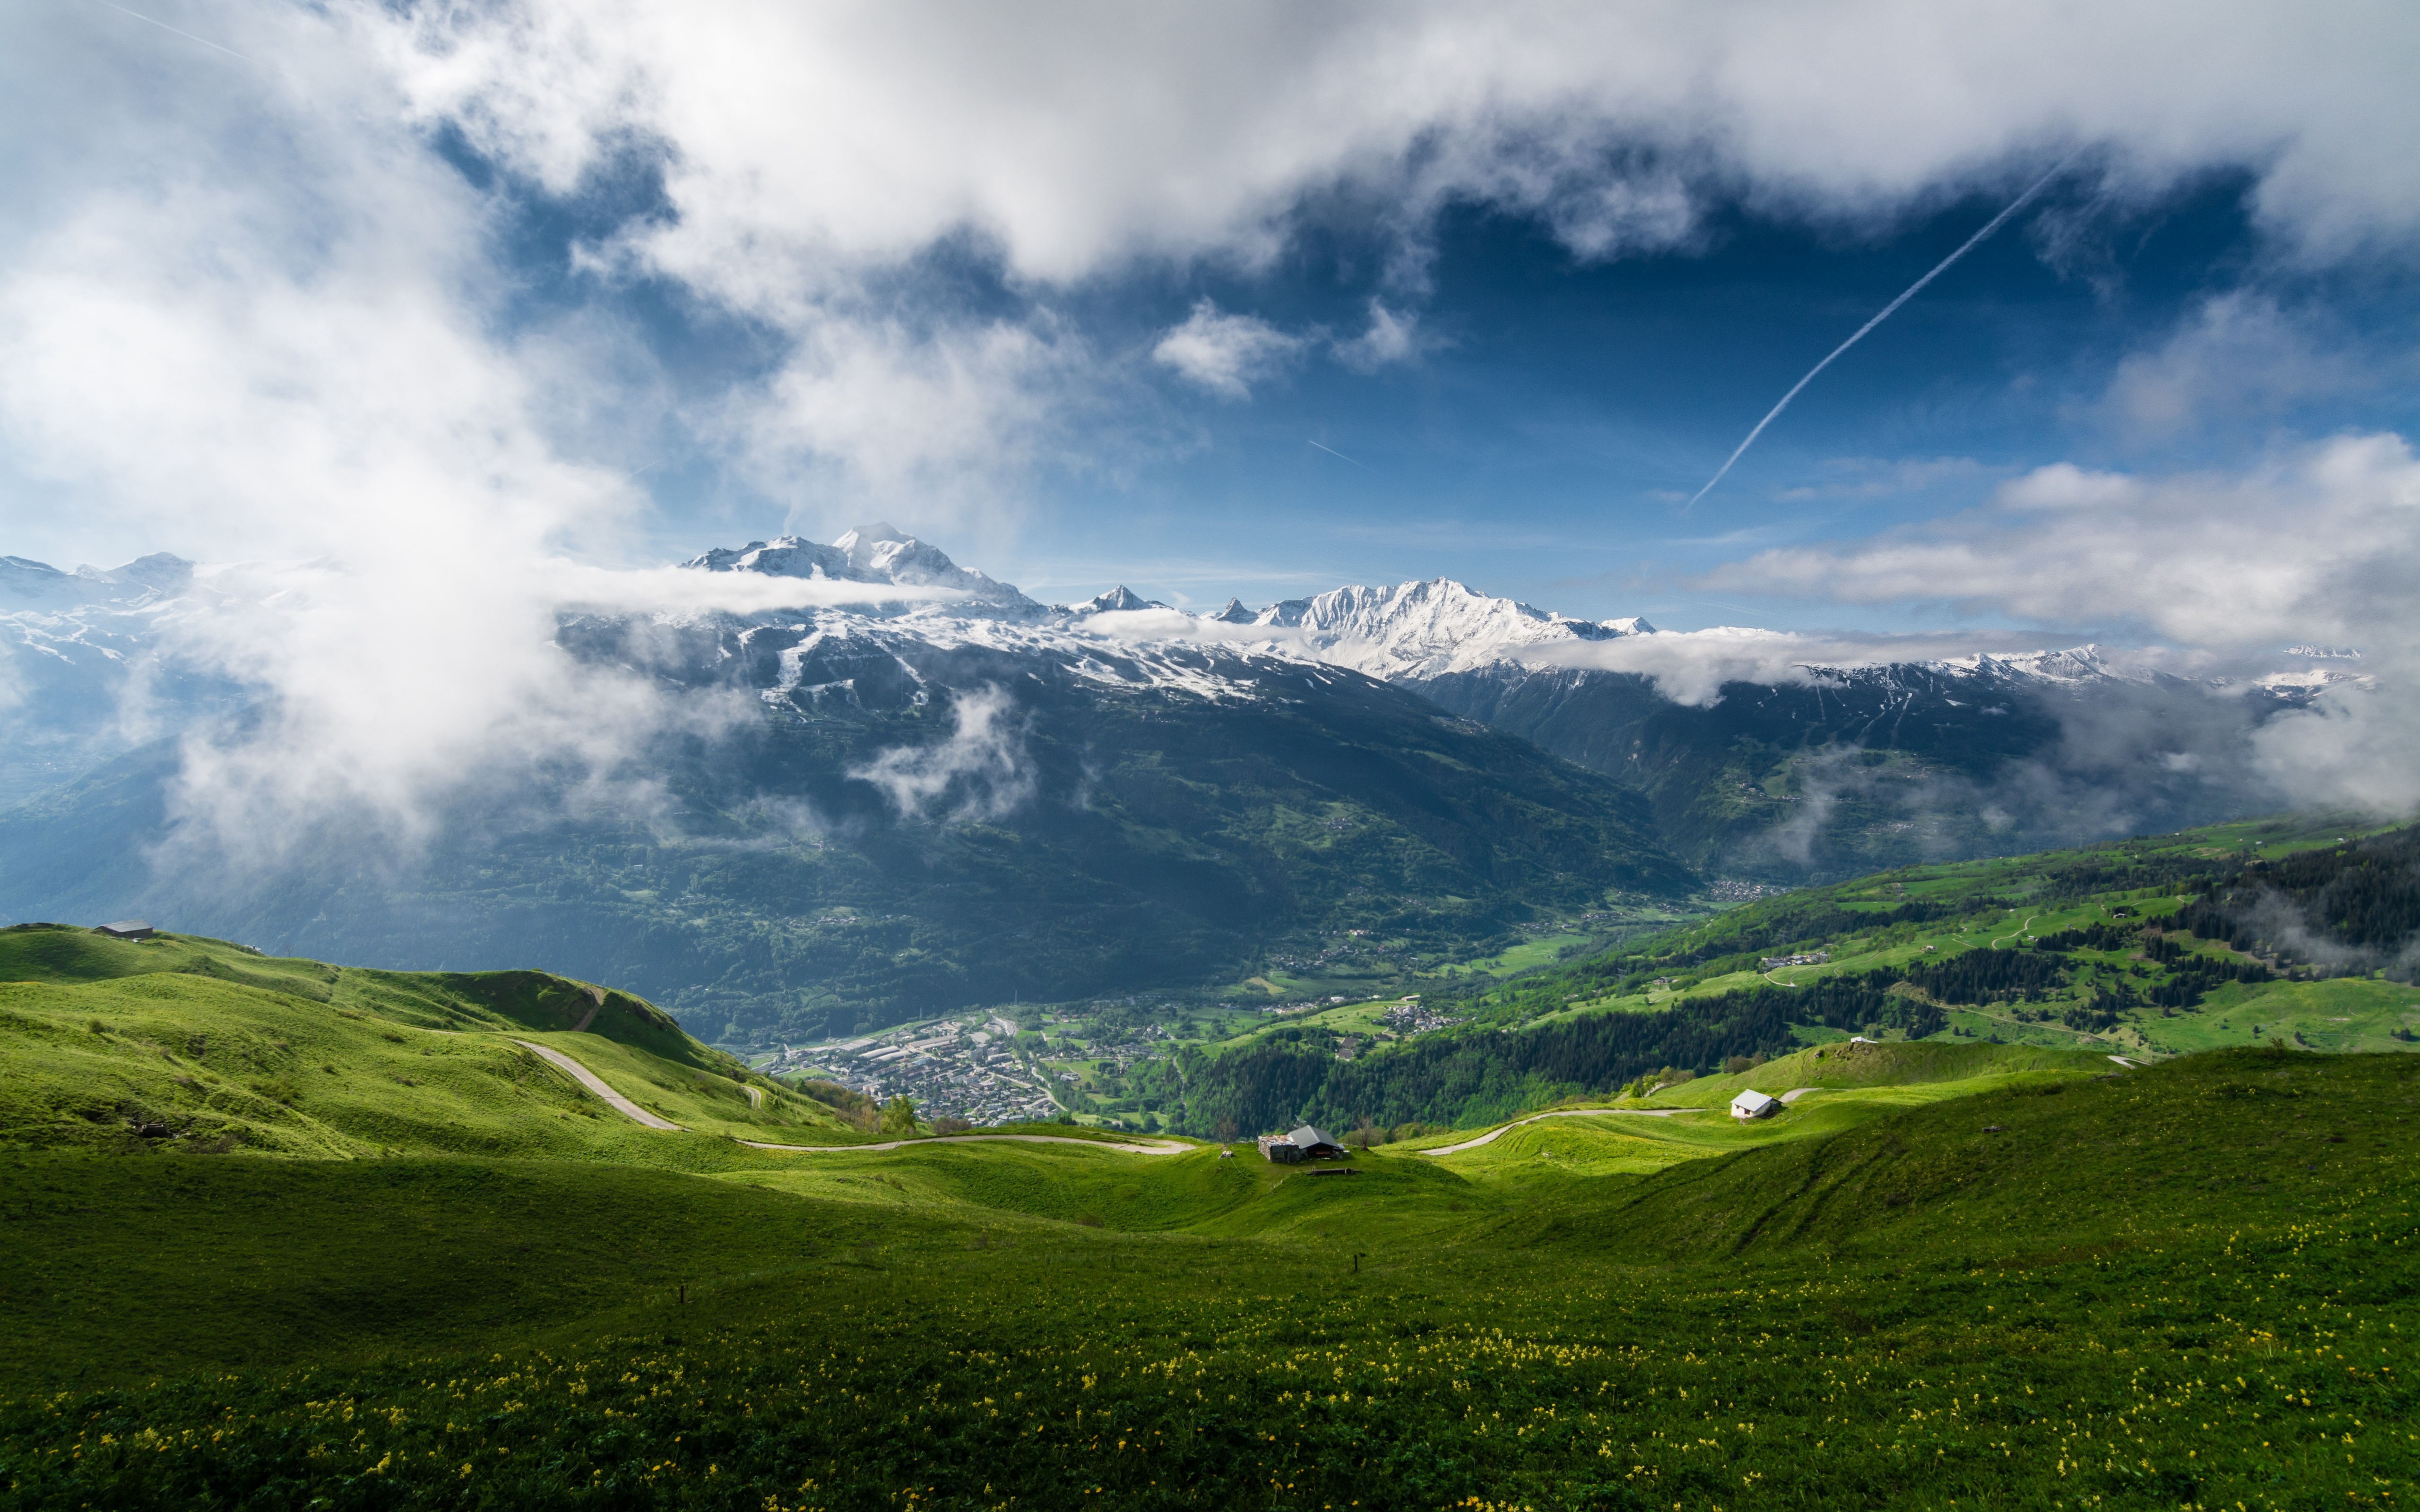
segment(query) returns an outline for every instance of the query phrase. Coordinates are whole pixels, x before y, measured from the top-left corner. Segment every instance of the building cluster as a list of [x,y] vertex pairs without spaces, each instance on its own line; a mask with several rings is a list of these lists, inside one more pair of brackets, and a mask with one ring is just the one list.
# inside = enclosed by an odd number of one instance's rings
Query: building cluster
[[1751,902],[1786,893],[1792,889],[1787,887],[1726,878],[1714,880],[1708,888],[1709,898],[1720,902]]
[[1266,1005],[1260,1011],[1265,1013],[1282,1016],[1314,1011],[1326,1007],[1341,1005],[1348,1001],[1347,996],[1336,995],[1326,998],[1288,1002]]
[[1829,961],[1828,951],[1818,950],[1813,952],[1761,959],[1760,964],[1760,969],[1769,971],[1781,967],[1823,964]]
[[953,1117],[984,1125],[1054,1118],[1059,1107],[1035,1072],[1013,1049],[1017,1027],[1005,1018],[977,1014],[814,1048],[786,1047],[768,1071],[826,1078],[879,1101],[906,1095],[925,1118]]
[[1388,1008],[1378,1016],[1378,1024],[1403,1038],[1440,1029],[1466,1022],[1466,1016],[1452,1016],[1435,1009],[1426,1008],[1416,998],[1408,998]]
[[1269,964],[1276,968],[1311,974],[1322,966],[1351,959],[1401,954],[1404,945],[1376,938],[1370,930],[1350,930],[1338,936],[1340,943],[1326,947],[1313,955],[1289,951],[1269,957]]

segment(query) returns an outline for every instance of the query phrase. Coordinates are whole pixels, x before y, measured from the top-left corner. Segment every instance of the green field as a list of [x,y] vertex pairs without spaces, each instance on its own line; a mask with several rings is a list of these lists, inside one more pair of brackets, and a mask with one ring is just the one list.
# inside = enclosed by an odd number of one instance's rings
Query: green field
[[[139,946],[41,930],[0,933],[0,1483],[22,1507],[1128,1508],[2392,1507],[2412,1502],[2420,1456],[2410,1403],[2420,1311],[2420,1057],[2232,1046],[2123,1070],[2102,1045],[1830,1041],[1635,1098],[1586,1100],[1466,1149],[1477,1128],[1380,1145],[1337,1166],[1287,1167],[1209,1144],[1138,1155],[1091,1138],[866,1147],[871,1135],[681,1035],[643,1001],[535,972],[479,977],[351,972],[187,938]],[[513,1041],[552,1044],[683,1131],[643,1130]],[[1803,1092],[1775,1118],[1741,1123],[1723,1110],[1740,1088]],[[740,1139],[843,1148],[774,1154]]]

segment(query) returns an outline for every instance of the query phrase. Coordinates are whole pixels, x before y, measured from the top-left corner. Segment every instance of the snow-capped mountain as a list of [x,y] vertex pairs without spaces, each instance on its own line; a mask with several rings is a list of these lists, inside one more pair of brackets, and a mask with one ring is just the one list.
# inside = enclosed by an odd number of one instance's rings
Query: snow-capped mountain
[[170,553],[154,553],[108,571],[85,565],[67,573],[41,562],[12,556],[0,556],[0,615],[12,615],[28,608],[61,608],[95,604],[134,605],[154,602],[182,591],[191,581],[194,564]]
[[[163,626],[197,607],[185,596],[193,587],[194,563],[159,552],[108,570],[81,566],[70,573],[31,559],[0,556],[0,806],[69,778],[122,748],[128,738],[118,702],[133,670],[163,635]],[[175,726],[180,715],[215,703],[229,691],[225,685],[186,673],[147,677],[146,722]]]
[[[1121,585],[1077,605],[1044,605],[884,523],[856,528],[827,547],[793,536],[704,553],[684,564],[697,569],[953,588],[965,596],[947,601],[779,611],[718,619],[728,655],[744,662],[778,651],[786,670],[762,687],[768,698],[801,690],[824,698],[861,687],[865,663],[850,646],[899,645],[1017,647],[1071,668],[1110,669],[1231,696],[1252,682],[1254,667],[1315,662],[1432,693],[1473,676],[1511,685],[1537,680],[1578,689],[1612,674],[1577,670],[1555,652],[1577,645],[1662,635],[1640,616],[1590,621],[1482,593],[1448,577],[1385,586],[1353,585],[1254,609],[1233,598],[1214,613],[1184,614]],[[2185,679],[2093,643],[2075,647],[1894,663],[1801,664],[1792,671],[1874,701],[1938,699],[1946,709],[1997,707],[1995,701],[2019,692],[2085,698],[2122,687],[2231,691],[2295,702],[2352,675],[2326,668],[2280,671],[2248,682]],[[845,675],[818,674],[845,664],[859,670]],[[1471,700],[1457,692],[1444,698],[1458,708]]]
[[[1142,984],[1218,980],[1295,934],[1401,916],[1457,950],[1533,906],[1592,907],[1607,889],[1685,889],[1681,860],[1709,872],[1790,882],[2180,825],[2281,806],[2251,755],[2257,728],[2352,673],[2344,656],[2229,687],[2173,676],[2103,647],[1810,669],[1758,659],[1687,702],[1648,672],[1576,664],[1596,656],[1645,667],[1723,649],[1724,638],[1668,634],[1637,619],[1579,620],[1438,579],[1187,614],[1120,585],[1075,605],[1047,605],[879,523],[823,545],[792,535],[699,554],[687,568],[761,579],[667,595],[682,607],[559,609],[555,645],[596,669],[628,669],[696,722],[625,751],[633,811],[582,796],[499,851],[482,808],[433,843],[427,885],[397,893],[349,872],[350,841],[314,848],[330,869],[238,897],[216,868],[155,895],[147,869],[179,767],[178,724],[244,708],[277,690],[190,678],[168,708],[179,637],[217,612],[247,612],[214,570],[155,556],[103,573],[0,558],[0,799],[45,796],[0,817],[0,906],[23,918],[174,911],[191,926],[364,959],[473,942],[480,964],[523,959],[533,938],[551,942],[563,964],[756,1033],[812,1018],[830,1031],[1010,991],[1051,1000]],[[728,610],[696,603],[766,604],[815,579],[877,585],[871,603]],[[146,724],[116,718],[118,688],[146,688]],[[861,937],[819,921],[872,913],[889,933]],[[492,776],[544,790],[537,766]]]
[[1522,653],[1543,645],[1610,640],[1655,632],[1642,618],[1589,622],[1537,609],[1520,601],[1482,594],[1451,579],[1440,578],[1386,587],[1346,586],[1306,599],[1281,601],[1240,621],[1237,602],[1213,618],[1225,623],[1245,623],[1300,631],[1302,644],[1322,659],[1383,679],[1414,681],[1519,659]]
[[982,573],[959,567],[943,551],[883,522],[853,528],[828,547],[789,534],[734,549],[713,548],[681,564],[707,571],[745,571],[773,576],[952,589],[965,594],[963,611],[1000,613],[1039,612],[1044,609],[1010,585],[1002,584]]

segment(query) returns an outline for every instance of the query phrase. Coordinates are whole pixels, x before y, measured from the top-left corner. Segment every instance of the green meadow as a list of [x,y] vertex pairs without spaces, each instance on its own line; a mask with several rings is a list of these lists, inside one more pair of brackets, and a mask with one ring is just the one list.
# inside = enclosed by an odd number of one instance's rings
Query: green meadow
[[[2420,1057],[2233,1044],[2127,1067],[2105,1045],[1823,1040],[1738,1072],[1561,1106],[1513,1127],[1424,1134],[1324,1165],[1279,1166],[1240,1147],[1173,1139],[1138,1154],[1088,1133],[883,1148],[836,1111],[690,1040],[643,1000],[541,973],[362,973],[181,937],[136,946],[67,929],[0,932],[0,1484],[21,1507],[1109,1508],[2397,1507],[2414,1497]],[[678,1131],[643,1129],[517,1041],[555,1047]],[[1726,1105],[1741,1088],[1797,1094],[1774,1118],[1735,1121]]]

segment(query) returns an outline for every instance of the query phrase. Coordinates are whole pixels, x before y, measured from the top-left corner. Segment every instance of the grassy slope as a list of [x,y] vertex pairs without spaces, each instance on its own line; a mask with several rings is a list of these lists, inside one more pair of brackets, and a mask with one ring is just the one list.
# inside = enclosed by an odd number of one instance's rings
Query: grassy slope
[[[557,1163],[199,1161],[49,1151],[13,1159],[0,1298],[11,1340],[6,1366],[31,1386],[74,1356],[94,1379],[135,1381],[199,1365],[236,1371],[0,1407],[0,1456],[19,1504],[151,1506],[254,1494],[287,1504],[752,1507],[1021,1504],[1172,1506],[1707,1505],[2399,1505],[2420,1471],[2406,1412],[2413,1352],[2420,1059],[2225,1053],[2097,1080],[2015,1070],[1999,1088],[1637,1176],[1448,1168],[1404,1150],[1381,1151],[1343,1180],[1201,1153],[1159,1162],[1079,1149],[920,1146],[894,1156],[756,1157],[706,1177]],[[1091,1211],[1149,1233],[1063,1221]]]
[[[520,1038],[557,1046],[643,1103],[702,1134],[845,1142],[862,1137],[819,1106],[684,1036],[667,1017],[639,999],[537,972],[409,975],[257,957],[226,943],[178,936],[137,944],[66,930],[0,930],[0,1129],[12,1143],[133,1148],[138,1125],[164,1125],[181,1146],[318,1157],[409,1152],[573,1157],[659,1163],[680,1160],[513,1041]],[[764,1106],[752,1109],[736,1071],[761,1092]]]
[[[763,1128],[714,1052],[679,1041],[638,1000],[572,1034],[597,995],[562,978],[357,973],[190,939],[146,947],[0,932],[0,1474],[23,1506],[196,1504],[814,1506],[1062,1504],[1436,1507],[1470,1497],[1544,1506],[2048,1504],[2391,1504],[2412,1494],[2420,1439],[2397,1438],[2418,1333],[2420,1058],[2223,1051],[2121,1073],[2099,1051],[1945,1041],[1821,1047],[1655,1095],[1679,1116],[1552,1118],[1451,1157],[1381,1146],[1335,1177],[1204,1149],[1167,1158],[1060,1145],[940,1145],[797,1156],[637,1128],[594,1104],[508,1038],[563,1044],[641,1102],[719,1131]],[[1776,1118],[1743,1125],[1720,1109],[1742,1086],[1817,1088]],[[183,1119],[188,1138],[143,1141],[126,1130],[136,1116]]]
[[[2273,859],[2394,827],[2335,817],[2290,816],[2222,825],[2149,839],[2024,856],[1915,867],[1764,900],[1662,934],[1618,953],[1638,963],[1631,976],[1669,975],[1675,987],[1613,986],[1583,964],[1512,981],[1472,1005],[1478,1029],[1508,1022],[1539,1025],[1601,1011],[1642,1011],[1740,990],[1803,984],[1829,975],[1937,963],[1969,949],[2007,947],[2019,939],[2109,921],[2111,905],[2131,906],[2142,915],[2175,911],[2178,902],[2121,887],[2065,897],[2066,879],[2080,868],[2132,864],[2152,869],[2259,856]],[[2420,990],[2379,980],[2343,979],[2331,981],[2230,984],[2215,990],[2199,1009],[2164,1016],[2155,1010],[2130,1011],[2116,1027],[2095,1031],[2021,1020],[2005,1006],[1951,1008],[1949,1034],[2039,1044],[2149,1054],[2179,1054],[2281,1038],[2305,1048],[2366,1052],[2404,1049],[2397,1029],[2420,1029]],[[1949,907],[1949,917],[1881,933],[1834,927],[1804,933],[1775,929],[1777,921],[1828,908],[1869,916],[1879,930],[1891,907],[1911,902]],[[1818,949],[1831,952],[1830,963],[1762,972],[1740,956],[1776,955]],[[2110,972],[2134,964],[2126,954],[2078,950],[2071,958]],[[2225,957],[2225,949],[2204,941],[2195,953]]]

